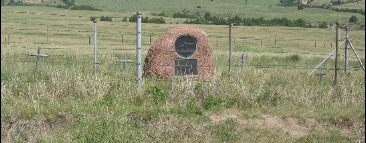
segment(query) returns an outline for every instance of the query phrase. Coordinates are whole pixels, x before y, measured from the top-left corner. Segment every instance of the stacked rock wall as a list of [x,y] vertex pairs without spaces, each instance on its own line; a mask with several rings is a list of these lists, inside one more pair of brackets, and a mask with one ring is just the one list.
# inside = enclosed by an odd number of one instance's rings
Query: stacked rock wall
[[[198,79],[211,79],[215,74],[215,68],[213,56],[213,51],[207,35],[203,30],[196,28],[192,26],[180,26],[169,31],[164,34],[157,39],[149,50],[146,58],[145,59],[144,72],[144,76],[149,76],[154,77],[160,79],[169,80],[175,77],[186,77]],[[192,56],[186,58],[181,56],[177,54],[175,47],[175,43],[178,37],[182,36],[187,35],[194,37],[196,41],[196,49]],[[175,65],[174,61],[177,59],[197,59],[198,75],[175,76]]]

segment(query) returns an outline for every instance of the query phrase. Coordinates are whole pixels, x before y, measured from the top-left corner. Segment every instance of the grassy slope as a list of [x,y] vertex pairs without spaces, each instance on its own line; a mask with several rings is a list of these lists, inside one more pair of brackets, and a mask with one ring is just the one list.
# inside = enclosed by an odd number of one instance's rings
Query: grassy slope
[[[293,20],[301,18],[306,20],[310,22],[323,22],[334,23],[335,21],[339,21],[344,23],[348,22],[349,17],[353,15],[357,15],[360,21],[364,21],[364,17],[359,14],[343,13],[334,13],[333,11],[320,9],[311,9],[311,8],[300,11],[295,7],[289,7],[275,6],[280,2],[277,0],[248,0],[247,5],[245,0],[217,0],[213,1],[205,0],[138,0],[136,1],[120,0],[92,1],[93,0],[77,0],[77,4],[84,4],[93,6],[107,11],[130,12],[134,12],[138,11],[159,13],[163,11],[167,13],[174,13],[180,11],[184,9],[190,10],[194,12],[209,12],[215,15],[227,17],[238,15],[242,17],[264,17],[265,19],[280,18],[285,17],[289,19]],[[197,8],[197,6],[201,6],[201,8]],[[112,3],[110,5],[105,3]],[[363,6],[362,2],[359,3]]]
[[[241,73],[239,67],[235,67],[233,73],[227,74],[227,26],[201,25],[194,25],[204,30],[209,36],[214,49],[215,62],[217,67],[217,77],[215,81],[208,82],[190,81],[176,81],[168,82],[145,79],[142,93],[137,93],[135,89],[134,69],[131,65],[127,73],[121,74],[121,65],[115,65],[114,60],[121,59],[123,51],[113,50],[121,48],[134,49],[135,23],[120,22],[122,17],[135,13],[73,11],[43,7],[2,7],[1,12],[1,68],[2,83],[1,98],[2,141],[61,142],[100,142],[104,141],[167,142],[191,142],[195,141],[212,142],[347,142],[364,141],[364,123],[365,115],[364,104],[365,86],[363,70],[352,70],[349,74],[340,73],[341,85],[337,91],[332,85],[334,60],[330,59],[326,64],[327,74],[322,82],[315,76],[309,76],[308,72],[324,58],[333,49],[328,46],[334,42],[334,29],[314,29],[279,27],[234,27],[233,34],[236,44],[233,54],[236,60],[244,51],[251,60],[245,70],[245,74]],[[88,37],[92,35],[93,28],[89,16],[119,16],[112,22],[98,22],[98,34],[99,60],[102,64],[98,68],[98,74],[92,74],[92,45],[88,45]],[[154,33],[153,40],[166,31],[181,24],[143,24],[143,40],[144,58],[149,47],[147,33]],[[34,63],[9,63],[5,61],[35,61],[27,54],[35,52],[38,46],[45,48],[62,48],[53,50],[41,49],[50,56],[42,59],[39,75],[34,74]],[[365,64],[365,50],[364,31],[351,31],[352,42]],[[258,65],[279,65],[293,66],[301,69],[282,68],[264,69],[254,67]],[[354,56],[350,53],[350,68],[356,69],[360,66]],[[125,45],[120,44],[120,33],[125,33]],[[50,41],[46,42],[46,26],[49,27]],[[130,59],[134,59],[134,51],[127,51]],[[4,42],[10,32],[11,44]],[[159,97],[166,97],[165,102],[158,102]],[[264,41],[264,47],[259,46],[260,40]],[[301,59],[290,58],[297,54]],[[274,36],[278,41],[274,46]],[[316,40],[318,47],[313,47]],[[344,39],[343,30],[341,35]]]

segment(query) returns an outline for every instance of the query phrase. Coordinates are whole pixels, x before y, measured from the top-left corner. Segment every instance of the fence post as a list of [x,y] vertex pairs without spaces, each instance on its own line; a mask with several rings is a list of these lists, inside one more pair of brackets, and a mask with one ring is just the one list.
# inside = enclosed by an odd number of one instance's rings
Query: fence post
[[37,54],[30,54],[30,56],[36,56],[36,74],[38,71],[39,64],[40,58],[38,57],[45,57],[49,56],[45,54],[40,54],[40,47],[38,47],[37,52]]
[[277,41],[275,37],[275,45],[277,45]]
[[263,43],[261,39],[261,48],[263,45]]
[[338,44],[339,38],[339,22],[336,22],[336,51],[335,66],[335,75],[334,84],[337,85],[338,83],[338,76],[339,60],[339,42]]
[[230,23],[229,26],[229,72],[231,72],[231,68],[232,58],[232,42],[231,44],[232,40],[231,29],[233,25],[233,23]]
[[136,78],[138,86],[138,91],[141,91],[142,74],[141,61],[141,54],[142,50],[141,43],[141,20],[142,16],[140,15],[142,15],[141,11],[138,11],[137,14],[137,39],[136,37],[137,43],[136,47],[137,53],[136,51],[137,55],[136,57],[137,59],[137,72],[136,76],[137,76]]
[[149,35],[150,40],[149,38],[150,41],[149,42],[150,46],[152,42],[152,35]]
[[345,46],[345,60],[344,71],[347,72],[348,64],[348,48],[349,40],[348,42],[349,38],[348,35],[349,37],[348,33],[349,35],[348,30],[348,26],[346,29],[346,38],[345,43],[346,41]]
[[47,31],[47,42],[49,42],[48,38],[49,39],[48,37],[49,35],[48,32],[49,34],[48,26],[48,24],[46,29]]
[[121,36],[122,40],[123,41],[121,41],[123,46],[124,42],[124,33],[121,33],[122,38]]
[[94,73],[96,73],[97,69],[97,27],[96,26],[97,20],[93,20],[94,26]]
[[10,35],[12,34],[8,33],[8,42],[10,45]]

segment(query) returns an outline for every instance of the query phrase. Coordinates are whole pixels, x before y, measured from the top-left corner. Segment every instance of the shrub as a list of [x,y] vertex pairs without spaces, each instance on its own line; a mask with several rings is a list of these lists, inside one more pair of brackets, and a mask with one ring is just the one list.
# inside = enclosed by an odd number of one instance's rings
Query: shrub
[[167,16],[164,12],[160,12],[162,13],[158,14],[158,16]]
[[220,99],[221,96],[216,96],[216,97],[215,99],[213,95],[208,95],[208,96],[204,98],[203,103],[203,108],[206,110],[211,110],[215,109],[215,108],[220,106],[223,101],[221,97]]
[[298,10],[302,10],[306,7],[303,5],[298,5],[297,8]]
[[322,22],[319,26],[319,28],[327,28],[328,26],[329,25],[325,22]]
[[102,16],[100,19],[100,21],[112,21],[112,18],[107,16],[106,17]]
[[349,22],[356,23],[354,22],[358,22],[358,18],[356,16],[352,16],[349,18]]
[[128,22],[127,16],[126,18],[125,16],[122,20],[122,22]]
[[295,54],[291,56],[288,58],[292,61],[299,61],[300,60],[300,56],[297,54]]
[[203,111],[197,106],[197,100],[194,98],[193,98],[189,100],[187,104],[187,109],[189,113],[193,113],[197,115],[202,115]]
[[152,94],[152,97],[155,103],[157,104],[161,104],[166,102],[167,98],[167,96],[159,86],[154,86],[149,88],[149,93]]
[[92,21],[96,20],[96,17],[90,17],[90,21]]

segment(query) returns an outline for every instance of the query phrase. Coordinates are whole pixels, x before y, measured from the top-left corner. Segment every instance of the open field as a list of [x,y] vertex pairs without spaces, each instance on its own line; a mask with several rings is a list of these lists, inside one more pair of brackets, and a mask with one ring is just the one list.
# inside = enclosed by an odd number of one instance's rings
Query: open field
[[[300,28],[292,27],[262,27],[234,26],[232,30],[235,43],[233,50],[233,71],[228,73],[228,26],[206,25],[194,25],[207,33],[214,52],[217,76],[211,81],[200,81],[184,80],[162,81],[144,77],[142,91],[138,92],[136,88],[134,64],[129,64],[125,74],[122,70],[122,64],[114,62],[123,58],[123,53],[127,51],[128,59],[135,60],[135,51],[136,23],[121,22],[123,17],[129,17],[135,12],[128,11],[105,11],[101,12],[75,11],[45,7],[7,7],[1,7],[1,142],[182,142],[365,142],[365,73],[361,68],[351,49],[349,53],[349,71],[345,74],[343,70],[344,58],[344,45],[340,46],[341,50],[340,64],[342,69],[339,76],[339,86],[333,86],[334,72],[334,55],[324,64],[326,74],[321,82],[316,75],[319,71],[309,75],[310,71],[324,59],[335,47],[335,29]],[[143,59],[151,45],[150,34],[153,42],[166,31],[183,24],[175,24],[185,20],[166,17],[173,24],[143,24]],[[98,41],[98,72],[93,74],[93,23],[88,19],[92,16],[110,16],[115,17],[112,22],[97,21]],[[363,63],[365,63],[365,31],[350,31],[350,39]],[[35,58],[28,55],[36,53],[39,46],[42,53],[50,56],[41,58],[39,73],[35,73]],[[238,60],[243,52],[250,59],[242,73]],[[151,16],[151,12],[147,8],[143,15]],[[341,29],[341,39],[345,39],[345,30]],[[231,11],[218,10],[225,14]],[[86,0],[77,2],[86,4]]]

